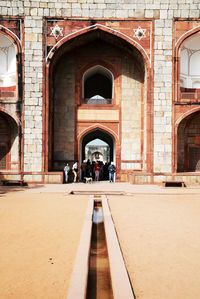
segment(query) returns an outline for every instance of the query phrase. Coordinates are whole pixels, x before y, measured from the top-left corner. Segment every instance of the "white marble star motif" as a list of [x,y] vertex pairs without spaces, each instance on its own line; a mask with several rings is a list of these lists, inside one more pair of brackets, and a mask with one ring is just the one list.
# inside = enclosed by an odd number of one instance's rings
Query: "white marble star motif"
[[53,35],[56,39],[57,40],[59,36],[63,36],[63,33],[62,32],[64,28],[62,27],[63,28],[59,27],[56,23],[55,27],[50,27],[51,31],[51,35],[50,33],[51,37]]
[[141,27],[136,28],[138,29],[134,29],[134,37],[135,37],[139,40],[140,40],[144,37],[146,37],[145,33],[146,31],[146,29],[142,29]]

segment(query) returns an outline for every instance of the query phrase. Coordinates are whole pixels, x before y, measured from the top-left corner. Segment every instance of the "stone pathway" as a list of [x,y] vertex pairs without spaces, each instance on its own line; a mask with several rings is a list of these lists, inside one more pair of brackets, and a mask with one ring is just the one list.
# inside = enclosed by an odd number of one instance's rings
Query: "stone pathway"
[[[94,191],[95,192],[103,192],[101,191],[110,192],[124,192],[128,195],[129,194],[196,194],[200,193],[200,186],[183,188],[177,187],[168,187],[164,188],[160,186],[156,185],[138,185],[127,183],[111,183],[107,181],[101,181],[99,182],[95,182],[86,184],[82,183],[60,184],[33,185],[28,187],[25,192],[37,193],[50,192],[63,192],[70,193],[71,191],[82,192],[80,191],[86,192],[86,191],[90,192]],[[5,186],[1,188],[6,188]]]

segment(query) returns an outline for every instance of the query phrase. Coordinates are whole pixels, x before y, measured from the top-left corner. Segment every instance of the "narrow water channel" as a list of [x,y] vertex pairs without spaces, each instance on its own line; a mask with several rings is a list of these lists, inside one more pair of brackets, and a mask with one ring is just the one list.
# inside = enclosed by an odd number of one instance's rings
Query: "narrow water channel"
[[101,204],[101,201],[95,201],[94,204],[93,220],[92,231],[92,236],[90,254],[89,267],[87,289],[87,299],[113,299],[113,295],[112,291],[111,280],[109,265],[108,254],[104,226],[103,212]]

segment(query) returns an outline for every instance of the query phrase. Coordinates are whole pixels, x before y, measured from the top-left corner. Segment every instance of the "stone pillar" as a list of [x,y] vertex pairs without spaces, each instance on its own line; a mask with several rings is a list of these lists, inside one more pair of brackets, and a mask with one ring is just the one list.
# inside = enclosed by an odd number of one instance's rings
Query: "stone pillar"
[[155,28],[154,51],[154,172],[171,172],[172,166],[172,19],[168,19],[168,10],[160,10],[160,19],[155,20]]
[[42,18],[37,16],[37,8],[31,9],[31,16],[25,16],[24,26],[25,32],[25,45],[24,52],[25,56],[24,71],[25,82],[24,91],[24,172],[42,172],[42,103],[43,99],[42,86],[42,78],[43,74],[42,59],[43,55],[42,46],[42,29],[43,24],[42,22]]

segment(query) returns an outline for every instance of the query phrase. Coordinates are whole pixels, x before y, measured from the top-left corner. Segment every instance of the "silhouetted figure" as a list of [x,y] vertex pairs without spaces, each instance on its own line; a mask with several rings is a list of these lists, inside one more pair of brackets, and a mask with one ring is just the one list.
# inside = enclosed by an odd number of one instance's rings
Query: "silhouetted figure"
[[92,177],[92,174],[91,163],[89,159],[87,161],[86,173],[86,177]]
[[64,182],[67,183],[68,183],[68,180],[70,168],[69,164],[67,163],[65,167],[64,168]]
[[82,182],[86,182],[85,181],[86,174],[87,166],[86,160],[84,160],[81,165],[81,176]]
[[110,182],[114,182],[114,178],[116,170],[116,168],[114,164],[114,162],[110,162],[112,163],[108,166],[109,176],[109,180]]
[[74,182],[77,182],[78,166],[78,161],[77,161],[73,164],[72,169],[74,176]]
[[103,168],[103,178],[104,180],[108,180],[109,178],[108,165],[108,163],[106,162]]

